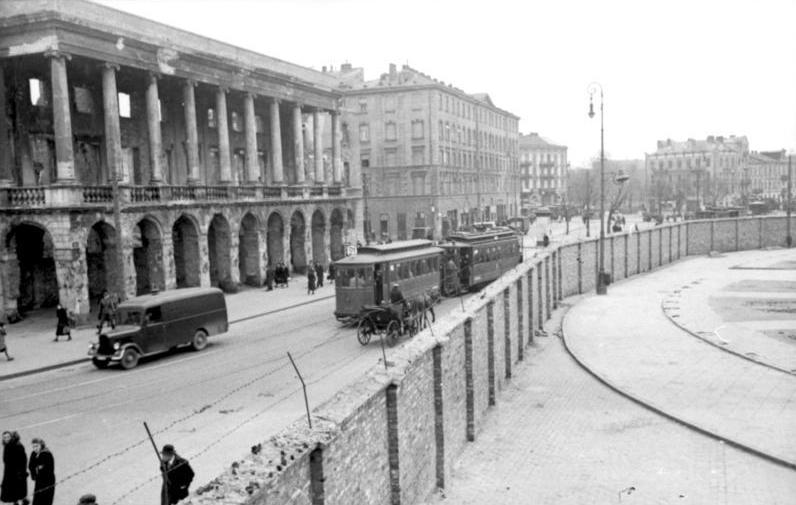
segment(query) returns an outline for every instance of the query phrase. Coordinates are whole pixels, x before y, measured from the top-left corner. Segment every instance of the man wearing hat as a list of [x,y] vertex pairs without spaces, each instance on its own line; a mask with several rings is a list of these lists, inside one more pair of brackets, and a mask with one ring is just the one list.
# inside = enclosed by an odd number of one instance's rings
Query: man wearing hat
[[188,461],[177,454],[173,445],[167,444],[163,446],[161,453],[161,470],[164,480],[161,495],[161,505],[173,505],[189,495],[189,487],[194,477],[194,473]]

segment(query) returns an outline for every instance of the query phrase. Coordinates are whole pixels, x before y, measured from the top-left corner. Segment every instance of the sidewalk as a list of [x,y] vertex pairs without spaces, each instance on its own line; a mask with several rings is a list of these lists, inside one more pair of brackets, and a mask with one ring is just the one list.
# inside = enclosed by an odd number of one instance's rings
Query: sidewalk
[[[4,355],[0,355],[0,381],[44,371],[90,361],[87,353],[89,344],[96,341],[96,329],[94,317],[90,320],[91,325],[80,326],[72,330],[72,341],[66,341],[63,337],[59,337],[59,342],[54,342],[56,320],[54,307],[29,312],[24,320],[14,324],[6,324],[7,335],[6,344],[13,361],[6,361]],[[262,288],[243,286],[238,293],[226,295],[227,310],[230,323],[267,313],[326,299],[334,295],[333,283],[325,279],[323,287],[316,290],[315,295],[307,295],[307,280],[305,276],[299,275],[291,278],[288,288],[279,288],[269,292]]]
[[[796,318],[791,311],[764,310],[785,300],[796,304],[796,299],[782,296],[785,281],[796,282],[796,269],[789,265],[796,255],[791,249],[734,253],[715,257],[694,258],[664,269],[610,286],[607,296],[591,296],[575,305],[564,320],[563,331],[566,344],[576,360],[611,387],[667,416],[782,464],[796,468],[796,383],[796,376],[788,372],[796,365],[796,346],[754,328],[772,324],[784,333],[796,330]],[[732,331],[718,333],[734,352],[727,352],[719,346],[708,345],[700,338],[706,333],[714,334],[719,326]],[[744,298],[725,293],[743,286],[753,286],[746,304],[732,303]],[[661,308],[665,300],[669,317],[682,315],[682,325],[693,328],[694,335],[674,325]],[[783,371],[742,357],[750,354],[763,359],[766,365],[782,365]],[[758,320],[766,316],[766,323],[744,326],[744,320]],[[675,295],[680,297],[676,306],[672,300]],[[770,269],[777,265],[785,265],[777,270]]]

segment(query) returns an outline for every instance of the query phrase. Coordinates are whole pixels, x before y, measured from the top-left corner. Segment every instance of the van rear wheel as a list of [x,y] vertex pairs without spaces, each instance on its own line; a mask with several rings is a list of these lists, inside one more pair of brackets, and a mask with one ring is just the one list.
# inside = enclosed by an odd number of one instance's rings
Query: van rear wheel
[[200,329],[196,331],[191,342],[191,346],[193,350],[197,351],[201,351],[203,349],[207,346],[207,339],[208,335],[205,331]]
[[133,368],[137,366],[140,356],[138,352],[131,348],[129,348],[124,351],[121,358],[120,363],[123,369],[128,370]]

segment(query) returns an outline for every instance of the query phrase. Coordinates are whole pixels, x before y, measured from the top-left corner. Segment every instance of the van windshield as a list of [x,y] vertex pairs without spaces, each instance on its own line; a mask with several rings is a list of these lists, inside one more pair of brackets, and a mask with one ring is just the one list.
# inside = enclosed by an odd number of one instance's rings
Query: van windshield
[[134,309],[119,309],[117,315],[117,320],[118,324],[123,325],[128,325],[141,326],[141,309],[136,308]]

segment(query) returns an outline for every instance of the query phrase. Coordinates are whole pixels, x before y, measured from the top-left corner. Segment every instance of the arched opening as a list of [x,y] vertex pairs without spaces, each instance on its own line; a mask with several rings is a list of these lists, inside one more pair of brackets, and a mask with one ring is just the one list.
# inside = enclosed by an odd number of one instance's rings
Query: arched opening
[[334,209],[331,215],[330,224],[330,252],[332,261],[337,261],[345,256],[345,250],[343,242],[343,226],[344,224],[342,211],[339,209]]
[[[6,240],[6,245],[9,256],[6,261],[8,280],[7,286],[10,292],[4,293],[7,299],[17,299],[17,310],[22,312],[42,307],[50,307],[58,304],[59,294],[54,258],[54,248],[50,233],[45,229],[37,225],[29,224],[19,224],[11,229]],[[11,314],[7,317],[12,320],[16,318],[16,314]]]
[[122,269],[118,262],[118,255],[117,251],[118,243],[116,230],[106,222],[98,222],[91,227],[88,234],[86,246],[86,257],[88,284],[88,294],[90,303],[94,306],[105,290],[116,292],[117,296],[122,296]]
[[218,286],[222,284],[227,284],[231,282],[231,260],[230,256],[231,246],[229,222],[220,214],[215,214],[208,229],[208,246],[210,273],[210,282],[212,286]]
[[172,230],[172,235],[174,255],[176,284],[178,288],[189,287],[195,287],[200,285],[200,258],[197,226],[194,224],[193,220],[183,214],[174,224]]
[[162,250],[162,239],[160,230],[156,223],[150,219],[145,218],[138,222],[133,231],[133,256],[136,273],[136,294],[140,295],[165,289]]
[[324,237],[326,226],[324,216],[321,210],[316,210],[312,216],[311,233],[313,261],[325,266],[327,262],[325,248]]
[[239,262],[240,278],[241,282],[251,286],[261,286],[261,280],[259,262],[259,250],[258,223],[256,218],[251,213],[247,213],[243,218],[241,222],[239,234]]
[[267,244],[268,262],[269,266],[275,266],[284,260],[284,249],[283,245],[284,227],[282,217],[277,212],[273,212],[268,218],[267,227]]
[[292,271],[303,274],[306,270],[305,235],[306,228],[304,216],[300,211],[295,211],[291,218],[290,245]]

